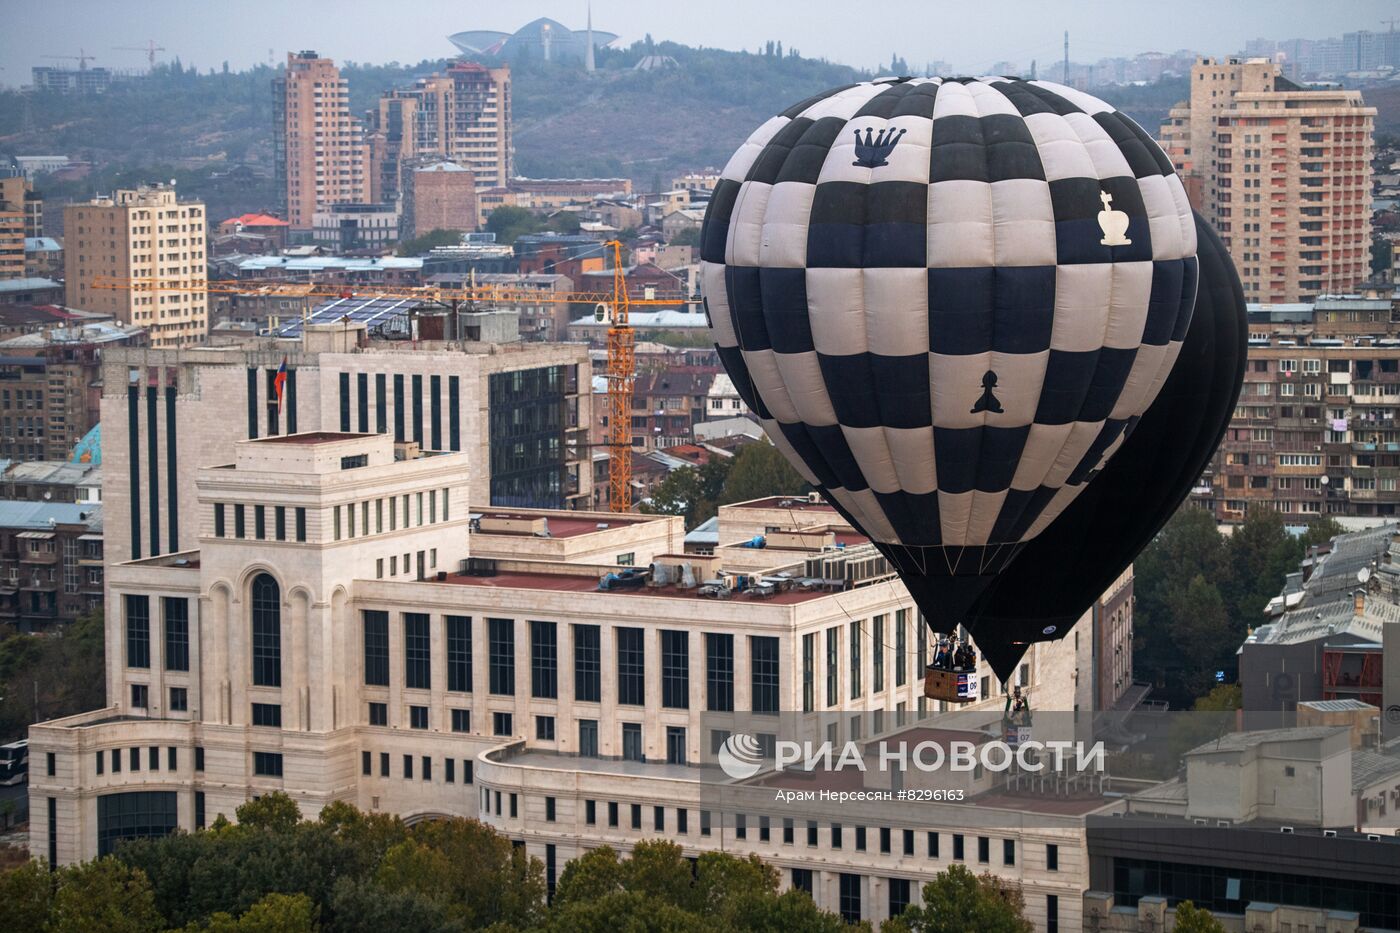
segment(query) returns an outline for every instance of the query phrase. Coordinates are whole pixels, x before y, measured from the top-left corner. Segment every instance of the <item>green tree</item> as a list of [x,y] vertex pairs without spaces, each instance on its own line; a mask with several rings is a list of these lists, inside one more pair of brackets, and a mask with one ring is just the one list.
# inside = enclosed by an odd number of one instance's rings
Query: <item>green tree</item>
[[718,500],[722,505],[770,496],[802,494],[809,486],[781,453],[767,441],[743,445],[732,459]]
[[908,930],[917,933],[962,933],[973,930],[983,933],[1031,933],[1033,926],[1023,915],[1024,901],[1019,886],[998,879],[988,873],[978,876],[963,866],[954,865],[923,886],[923,903],[911,905],[897,920]]
[[1330,517],[1324,517],[1308,525],[1307,529],[1298,539],[1300,558],[1305,554],[1309,548],[1326,543],[1338,535],[1345,533],[1345,529],[1334,519]]
[[246,802],[238,807],[235,812],[239,825],[277,832],[290,832],[301,820],[301,813],[297,804],[285,792],[277,791]]
[[1227,549],[1231,566],[1230,584],[1222,586],[1222,593],[1227,597],[1230,613],[1243,635],[1243,627],[1262,624],[1264,608],[1271,599],[1279,593],[1287,573],[1295,570],[1301,550],[1299,542],[1286,531],[1281,514],[1272,509],[1256,506],[1249,509],[1244,520],[1229,537]]
[[1389,276],[1393,259],[1393,246],[1390,240],[1382,236],[1373,236],[1372,243],[1370,268],[1373,275]]
[[486,229],[496,235],[496,242],[512,246],[521,235],[539,232],[544,227],[539,218],[526,209],[507,205],[503,205],[494,209],[486,220]]
[[165,921],[156,909],[151,885],[144,872],[130,867],[113,857],[108,857],[63,869],[59,874],[58,885],[46,930],[52,933],[88,933],[97,929],[110,933],[151,933],[165,929]]
[[648,502],[641,503],[640,510],[647,514],[684,515],[686,528],[692,529],[716,514],[733,460],[716,456],[709,462],[698,467],[681,467],[674,470],[652,490]]
[[396,252],[400,256],[416,256],[426,254],[436,247],[455,246],[461,244],[462,231],[437,228],[417,237],[399,242]]
[[1174,933],[1226,933],[1226,927],[1208,910],[1196,907],[1191,900],[1187,900],[1178,904],[1175,913]]
[[576,212],[570,211],[561,211],[556,213],[548,219],[545,226],[547,230],[563,234],[575,234],[579,232],[581,223]]
[[15,931],[38,931],[43,929],[51,910],[54,896],[53,877],[45,864],[34,858],[0,874],[0,930]]

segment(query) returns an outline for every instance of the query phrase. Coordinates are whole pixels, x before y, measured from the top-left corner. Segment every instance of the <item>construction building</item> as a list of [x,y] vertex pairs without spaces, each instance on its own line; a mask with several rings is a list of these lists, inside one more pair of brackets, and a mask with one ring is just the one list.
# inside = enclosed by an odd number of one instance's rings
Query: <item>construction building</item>
[[1220,234],[1241,276],[1247,301],[1272,303],[1309,301],[1318,296],[1346,293],[1365,281],[1370,275],[1372,142],[1376,109],[1365,105],[1360,91],[1303,87],[1284,77],[1279,64],[1263,59],[1199,59],[1191,71],[1191,98],[1173,108],[1161,131],[1161,143],[1185,181],[1188,195]]
[[[196,467],[230,461],[238,440],[320,431],[389,433],[395,441],[418,444],[425,451],[466,453],[472,472],[465,488],[473,503],[515,507],[577,508],[591,501],[591,475],[582,464],[591,400],[587,351],[581,346],[510,343],[369,341],[363,322],[312,324],[300,340],[253,339],[242,345],[170,350],[119,350],[103,355],[104,472],[113,479],[105,496],[109,551],[117,560],[167,554],[198,547],[200,504],[193,485],[180,479]],[[276,375],[285,361],[287,374],[279,404]]]
[[392,90],[382,97],[376,110],[368,115],[373,200],[382,201],[396,200],[403,192],[405,173],[430,160],[448,160],[471,172],[477,189],[506,186],[513,177],[511,86],[509,65],[491,68],[471,62],[455,62],[443,73],[417,79],[412,87]]
[[[174,186],[159,184],[124,190],[65,207],[64,257],[66,305],[82,310],[109,313],[120,323],[137,325],[145,330],[153,347],[177,347],[202,342],[208,330],[206,245],[207,219],[203,202],[178,200]],[[132,286],[99,288],[100,277],[125,282],[140,280],[182,283],[179,290],[151,291]]]
[[289,52],[285,72],[273,80],[274,124],[274,167],[283,215],[293,229],[307,230],[313,226],[313,218],[319,211],[334,205],[363,203],[371,201],[363,129],[350,112],[347,85],[331,59],[319,57],[314,51]]
[[412,169],[403,175],[404,188],[402,225],[407,237],[419,237],[435,230],[473,232],[478,228],[478,209],[475,178],[471,170],[452,162],[442,160]]

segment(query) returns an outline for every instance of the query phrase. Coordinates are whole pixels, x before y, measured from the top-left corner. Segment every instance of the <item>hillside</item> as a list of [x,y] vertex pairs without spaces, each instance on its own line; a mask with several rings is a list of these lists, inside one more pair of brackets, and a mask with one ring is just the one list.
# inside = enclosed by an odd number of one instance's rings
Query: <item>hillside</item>
[[[653,189],[679,172],[723,165],[734,148],[769,116],[812,94],[868,75],[846,66],[801,57],[796,51],[753,54],[640,41],[625,50],[603,50],[593,76],[574,66],[529,61],[515,63],[513,78],[517,171],[528,176],[626,176],[641,189]],[[271,177],[272,68],[260,67],[243,72],[197,72],[176,62],[145,79],[118,84],[102,98],[0,93],[0,155],[59,153],[94,163],[95,173],[79,182],[46,185],[44,193],[54,204],[138,181],[176,178],[182,191],[205,199],[214,218],[271,207],[277,199]],[[444,60],[405,65],[344,64],[352,108],[359,114],[370,107],[382,91],[444,67]],[[1187,93],[1185,80],[1137,88],[1100,89],[1100,93],[1153,131],[1170,106]],[[644,56],[668,56],[677,66],[655,70],[635,70]],[[49,217],[61,222],[61,210],[51,209]]]

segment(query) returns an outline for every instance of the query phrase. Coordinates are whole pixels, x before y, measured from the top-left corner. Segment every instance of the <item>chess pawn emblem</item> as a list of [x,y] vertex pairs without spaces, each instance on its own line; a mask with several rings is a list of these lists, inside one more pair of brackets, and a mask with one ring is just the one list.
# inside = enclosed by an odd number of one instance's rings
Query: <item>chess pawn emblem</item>
[[996,414],[1004,413],[1004,408],[992,392],[998,382],[998,378],[994,371],[989,370],[983,376],[981,382],[984,392],[971,409],[969,413],[977,413],[985,411]]
[[1100,242],[1104,246],[1120,246],[1131,245],[1131,240],[1124,235],[1129,226],[1130,220],[1127,214],[1123,211],[1111,209],[1112,195],[1102,190],[1100,196],[1103,207],[1102,211],[1097,215],[1098,223],[1104,235]]

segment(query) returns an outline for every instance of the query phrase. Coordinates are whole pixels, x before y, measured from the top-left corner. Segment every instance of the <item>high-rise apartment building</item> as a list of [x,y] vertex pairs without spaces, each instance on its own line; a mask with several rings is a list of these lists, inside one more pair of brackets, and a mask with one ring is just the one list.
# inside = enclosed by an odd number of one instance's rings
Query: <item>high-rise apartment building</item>
[[0,279],[16,279],[25,277],[25,209],[24,202],[25,180],[21,175],[0,179]]
[[289,52],[285,73],[273,81],[274,119],[274,167],[285,216],[293,228],[310,229],[318,208],[344,203],[363,203],[371,200],[366,171],[366,154],[361,124],[350,114],[347,84],[331,59],[319,57],[314,51]]
[[[64,215],[65,303],[76,309],[112,313],[119,321],[143,326],[153,347],[175,347],[203,342],[207,332],[206,253],[207,216],[203,202],[178,200],[173,185],[145,185],[133,190],[120,190],[84,203],[66,205]],[[98,278],[160,281],[165,287],[159,290],[94,287]]]
[[513,158],[510,66],[489,67],[470,62],[456,62],[443,73],[418,79],[411,88],[396,89],[383,96],[376,111],[371,111],[371,149],[377,200],[397,197],[403,186],[402,178],[415,161],[447,159],[471,171],[478,190],[506,186],[513,177]]
[[1271,61],[1201,58],[1192,69],[1190,100],[1172,109],[1161,133],[1164,148],[1187,180],[1187,192],[1219,232],[1241,276],[1247,301],[1296,302],[1351,290],[1369,276],[1371,236],[1370,205],[1372,138],[1376,109],[1365,106],[1360,91],[1303,87],[1283,77],[1279,66]]

